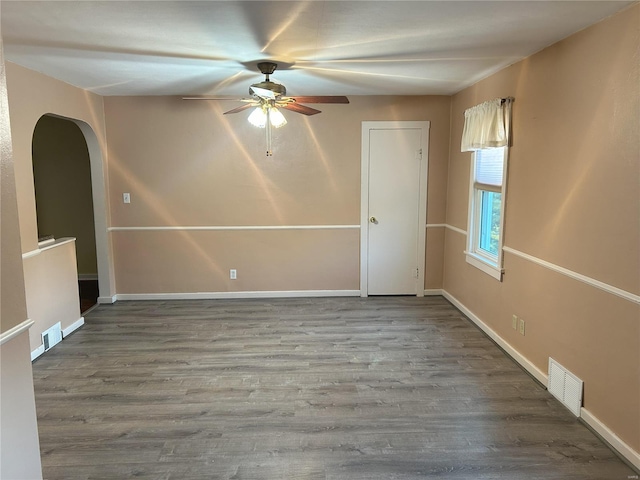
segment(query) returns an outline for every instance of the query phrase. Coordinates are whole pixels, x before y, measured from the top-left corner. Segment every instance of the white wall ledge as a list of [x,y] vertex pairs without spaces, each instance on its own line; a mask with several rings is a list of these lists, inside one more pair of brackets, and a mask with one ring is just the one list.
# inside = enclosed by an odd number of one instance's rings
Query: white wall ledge
[[637,304],[640,304],[640,296],[605,283],[598,280],[541,259],[506,246],[502,248],[504,251],[548,269],[573,279],[607,292]]
[[40,254],[45,251],[70,243],[75,242],[77,238],[71,237],[65,237],[51,241],[39,242],[39,248],[26,252],[22,254],[22,260],[27,259],[35,256]]
[[115,226],[107,228],[109,232],[118,231],[219,231],[252,230],[306,230],[329,229],[360,229],[360,225],[337,224],[339,225],[265,225],[213,226],[121,226]]
[[[598,280],[560,266],[528,254],[507,246],[503,246],[502,250],[506,252],[568,277],[599,289],[634,303],[640,304],[640,295],[635,294]],[[448,224],[430,224],[426,228],[443,227],[461,234],[465,236],[468,232]]]
[[11,340],[29,329],[34,323],[34,321],[30,319],[26,319],[25,321],[0,334],[0,345],[1,345]]

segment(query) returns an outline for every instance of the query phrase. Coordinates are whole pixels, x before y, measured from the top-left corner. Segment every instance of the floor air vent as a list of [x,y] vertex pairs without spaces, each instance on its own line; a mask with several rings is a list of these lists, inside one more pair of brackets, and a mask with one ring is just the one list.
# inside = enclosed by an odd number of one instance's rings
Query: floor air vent
[[579,416],[582,403],[583,381],[564,368],[564,367],[551,358],[549,358],[549,368],[548,391],[564,404],[574,415]]
[[44,348],[44,351],[47,351],[58,343],[62,340],[62,334],[60,321],[47,330],[42,333],[42,340]]

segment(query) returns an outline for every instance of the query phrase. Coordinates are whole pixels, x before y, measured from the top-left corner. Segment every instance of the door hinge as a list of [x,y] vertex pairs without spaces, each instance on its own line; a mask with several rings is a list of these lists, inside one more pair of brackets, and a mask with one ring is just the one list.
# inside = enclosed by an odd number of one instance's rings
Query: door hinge
[[415,278],[418,279],[419,277],[419,270],[418,266],[415,270]]
[[422,148],[421,148],[416,151],[416,155],[415,156],[416,160],[422,160]]

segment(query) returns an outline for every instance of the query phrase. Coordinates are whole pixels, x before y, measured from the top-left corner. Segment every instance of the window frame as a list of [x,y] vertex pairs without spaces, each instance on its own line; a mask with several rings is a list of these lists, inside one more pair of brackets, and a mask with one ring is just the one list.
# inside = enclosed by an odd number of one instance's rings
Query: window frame
[[[503,256],[504,234],[508,169],[509,147],[504,146],[503,162],[502,186],[496,187],[476,183],[477,151],[472,152],[470,175],[468,216],[467,237],[467,243],[465,252],[466,262],[474,266],[497,280],[502,282],[503,271]],[[501,194],[499,229],[499,239],[496,257],[480,248],[482,192],[493,192]]]

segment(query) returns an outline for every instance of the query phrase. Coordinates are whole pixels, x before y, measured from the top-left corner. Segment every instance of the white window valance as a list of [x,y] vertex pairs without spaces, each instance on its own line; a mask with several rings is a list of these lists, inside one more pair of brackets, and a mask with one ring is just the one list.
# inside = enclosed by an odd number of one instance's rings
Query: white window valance
[[461,152],[472,151],[487,148],[503,147],[510,144],[510,136],[511,106],[513,99],[509,98],[504,99],[498,98],[467,109],[464,114],[465,119],[461,144]]

